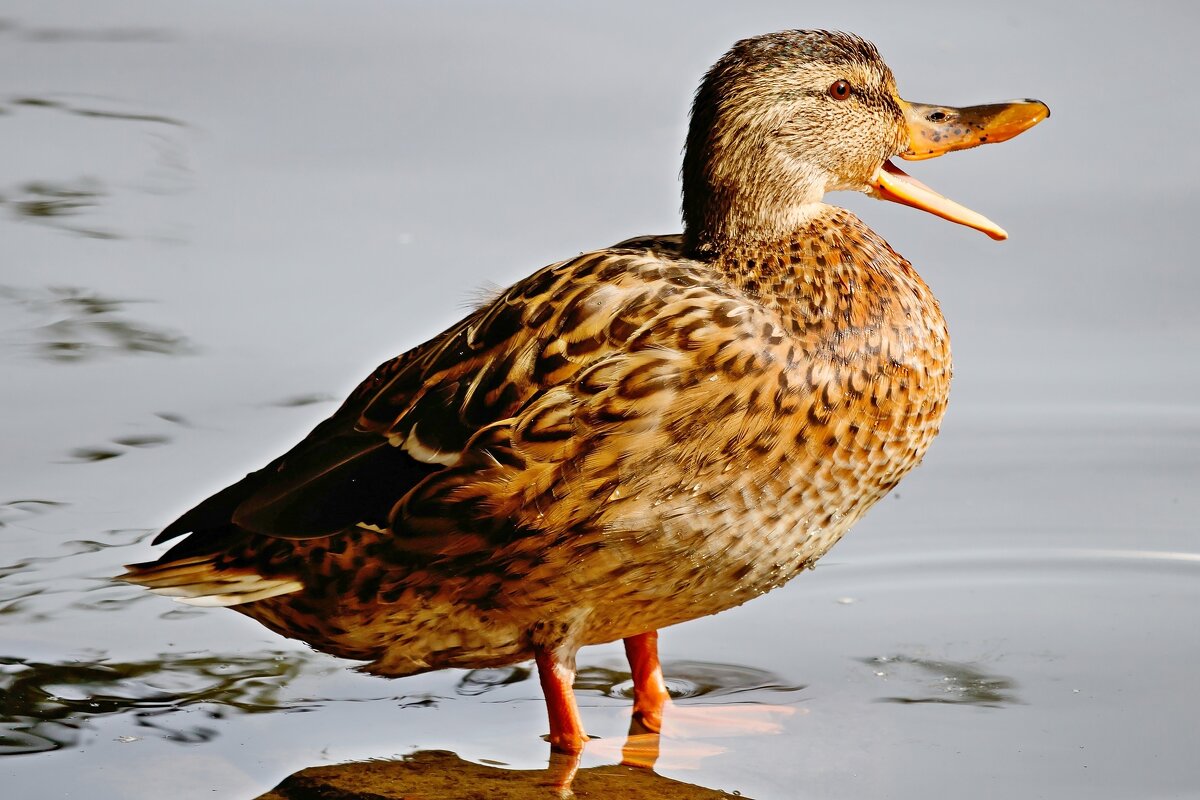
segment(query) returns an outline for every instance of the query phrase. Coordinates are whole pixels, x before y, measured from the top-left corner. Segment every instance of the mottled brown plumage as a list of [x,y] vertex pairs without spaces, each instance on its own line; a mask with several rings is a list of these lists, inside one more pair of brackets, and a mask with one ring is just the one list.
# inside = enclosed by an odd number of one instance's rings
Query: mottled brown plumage
[[[786,582],[820,558],[861,515],[920,461],[943,418],[951,371],[948,335],[937,302],[911,266],[853,214],[820,201],[827,190],[896,188],[882,172],[887,158],[906,151],[911,125],[890,73],[870,44],[846,34],[791,31],[739,42],[709,73],[697,94],[684,165],[684,235],[634,239],[543,268],[432,340],[378,367],[336,412],[293,450],[210,499],[168,527],[157,541],[192,533],[156,562],[133,566],[125,578],[195,604],[230,605],[277,631],[391,677],[444,667],[489,667],[538,657],[549,696],[569,680],[578,647],[627,638],[651,673],[658,669],[648,632],[740,604]],[[583,732],[549,697],[553,743],[577,751]],[[847,81],[853,95],[839,100],[829,86]],[[638,710],[655,716],[642,689]]]

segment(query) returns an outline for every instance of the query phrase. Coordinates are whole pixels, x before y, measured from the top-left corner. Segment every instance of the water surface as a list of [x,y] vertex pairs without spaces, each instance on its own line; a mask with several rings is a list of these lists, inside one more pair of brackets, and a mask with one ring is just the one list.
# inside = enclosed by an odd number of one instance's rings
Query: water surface
[[[305,766],[442,751],[495,769],[544,769],[544,708],[531,670],[446,671],[392,682],[364,675],[226,611],[185,608],[109,580],[125,562],[150,559],[153,530],[302,436],[373,366],[457,320],[480,286],[507,284],[543,264],[640,233],[676,231],[679,157],[689,96],[702,72],[736,37],[796,26],[851,29],[876,41],[913,100],[964,103],[1031,95],[1048,101],[1055,116],[1020,140],[913,166],[914,175],[1004,224],[1013,237],[1003,245],[905,208],[840,196],[917,266],[939,295],[953,332],[957,371],[950,414],[927,460],[809,575],[743,608],[665,631],[662,651],[676,700],[656,768],[666,781],[757,798],[1186,797],[1200,794],[1195,748],[1200,578],[1200,324],[1193,308],[1200,284],[1193,251],[1198,154],[1186,139],[1200,115],[1172,77],[1196,73],[1196,10],[1183,3],[1109,7],[1086,20],[1040,3],[862,5],[805,10],[792,3],[607,4],[603,10],[543,3],[485,4],[215,2],[186,4],[10,0],[0,5],[0,756],[0,776],[18,797],[255,797]],[[584,650],[578,691],[593,745],[583,768],[616,764],[629,721],[628,679],[618,646]]]

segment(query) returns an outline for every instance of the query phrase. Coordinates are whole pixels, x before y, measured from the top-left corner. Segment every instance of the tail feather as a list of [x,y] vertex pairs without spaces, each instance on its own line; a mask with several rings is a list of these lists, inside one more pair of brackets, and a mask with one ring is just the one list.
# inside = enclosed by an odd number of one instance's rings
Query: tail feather
[[210,557],[197,556],[165,563],[151,562],[127,565],[127,571],[116,579],[142,586],[157,594],[169,597],[189,605],[205,607],[231,606],[298,591],[304,588],[303,584],[293,576],[286,575],[271,577],[261,575],[249,568],[218,567]]

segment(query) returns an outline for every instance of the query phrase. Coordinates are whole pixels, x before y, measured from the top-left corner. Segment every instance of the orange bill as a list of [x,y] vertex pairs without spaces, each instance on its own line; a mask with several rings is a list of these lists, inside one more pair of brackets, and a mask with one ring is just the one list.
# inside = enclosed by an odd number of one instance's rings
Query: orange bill
[[939,106],[901,101],[908,127],[910,137],[909,148],[899,155],[906,160],[920,160],[936,157],[952,151],[1005,141],[1014,137],[1050,116],[1049,108],[1040,101],[1027,99],[961,108]]
[[[1035,100],[1025,100],[961,108],[912,103],[901,100],[909,131],[909,147],[899,155],[908,160],[919,160],[936,157],[953,151],[1009,140],[1048,117],[1050,112],[1045,104]],[[877,198],[897,202],[927,211],[945,219],[979,230],[997,240],[1007,239],[1007,233],[987,218],[939,194],[893,165],[888,161],[880,167],[870,181],[871,194]]]

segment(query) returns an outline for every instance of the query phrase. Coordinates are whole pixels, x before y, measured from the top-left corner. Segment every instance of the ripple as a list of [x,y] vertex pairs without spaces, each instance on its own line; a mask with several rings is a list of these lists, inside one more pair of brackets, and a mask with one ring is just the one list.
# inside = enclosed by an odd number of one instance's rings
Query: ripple
[[[76,222],[84,213],[95,210],[107,194],[100,182],[92,178],[84,178],[72,183],[56,183],[41,181],[29,182],[17,188],[16,195],[0,198],[0,202],[9,205],[18,219],[41,224],[89,238],[105,240],[120,239],[120,235],[112,231]],[[17,100],[16,105],[48,105],[29,98]]]
[[312,393],[292,396],[265,404],[272,407],[279,407],[284,408],[305,406],[330,402],[337,400],[336,396],[326,393]]
[[901,704],[921,704],[925,703],[978,706],[994,708],[1021,703],[1014,693],[1016,682],[1007,677],[988,673],[976,664],[919,658],[903,655],[859,659],[862,663],[867,664],[878,678],[912,684],[911,694],[881,697],[878,701]]
[[[126,450],[118,449],[106,445],[102,446],[75,448],[68,453],[71,459],[77,462],[95,462],[108,460],[123,455]],[[167,444],[171,441],[170,437],[162,435],[144,434],[119,437],[112,440],[112,444],[125,448],[143,448],[160,446]]]
[[75,106],[61,100],[39,97],[26,96],[10,98],[9,102],[15,107],[50,109],[88,118],[105,119],[133,122],[146,122],[179,127],[188,127],[183,121],[159,114],[109,110]]
[[[105,194],[98,181],[91,179],[84,179],[74,184],[41,182],[33,182],[25,184],[19,188],[20,197],[6,200],[18,215],[37,218],[52,218],[76,215],[82,211],[96,206]],[[36,103],[32,99],[17,100],[16,105],[30,105]]]
[[507,667],[471,670],[461,677],[455,693],[464,696],[478,696],[499,688],[528,680],[531,676],[531,670],[527,667],[516,665]]
[[84,448],[77,448],[70,451],[69,455],[73,460],[83,462],[95,462],[102,461],[118,457],[122,455],[122,451],[105,448],[98,448],[86,447]]
[[[788,682],[771,672],[741,665],[698,661],[670,661],[663,664],[665,682],[672,699],[682,699],[709,696],[715,697],[755,691],[789,692],[803,690],[805,686]],[[598,665],[584,666],[578,669],[574,684],[575,690],[594,692],[617,699],[631,699],[633,695],[632,677],[627,670]],[[463,696],[477,696],[529,680],[533,671],[527,666],[515,665],[507,667],[472,670],[464,674],[456,688],[456,693]]]
[[37,342],[33,347],[35,355],[44,360],[61,363],[76,363],[114,354],[187,355],[195,351],[190,342],[183,336],[131,320],[125,315],[126,307],[138,301],[109,297],[78,287],[51,287],[40,290],[26,290],[0,286],[0,300],[7,300],[37,319],[50,321],[34,323],[26,329]]
[[180,724],[173,715],[183,710],[212,704],[215,708],[205,708],[207,720],[219,720],[230,714],[246,714],[305,709],[311,701],[281,701],[279,694],[282,686],[301,672],[311,659],[303,654],[273,651],[254,655],[223,655],[165,654],[148,661],[114,662],[103,659],[45,662],[0,656],[0,755],[17,755],[76,746],[94,718],[131,712],[139,726],[156,730],[167,740],[183,743],[207,741],[217,734],[211,725]]
[[27,27],[14,20],[8,19],[0,19],[0,34],[12,35],[25,41],[50,44],[71,43],[112,43],[116,44],[135,43],[165,43],[174,41],[178,38],[171,30],[159,28],[128,26],[87,28],[89,27],[57,27],[47,26]]
[[[852,571],[861,578],[870,578],[872,586],[927,588],[930,581],[958,583],[965,580],[974,583],[993,581],[1006,582],[1060,581],[1070,576],[1106,580],[1115,574],[1127,575],[1133,570],[1150,575],[1181,575],[1196,576],[1200,567],[1200,552],[1096,548],[1058,548],[1037,546],[1004,550],[987,548],[864,556],[853,562]],[[885,573],[887,577],[881,580],[875,573]]]
[[40,499],[23,499],[10,501],[0,504],[0,529],[17,520],[46,513],[57,508],[63,507],[68,504],[62,502]]
[[168,443],[171,441],[169,437],[161,435],[132,435],[114,439],[113,442],[122,446],[138,448],[160,446]]
[[[774,673],[746,666],[724,663],[693,661],[671,661],[663,663],[664,677],[671,698],[678,699],[711,696],[715,697],[755,691],[793,692],[805,689],[803,685],[789,683]],[[579,690],[595,691],[613,698],[628,699],[633,698],[633,683],[629,672],[597,666],[581,667],[576,677],[575,687]]]
[[[83,557],[112,548],[126,547],[140,543],[157,532],[153,529],[121,529],[104,532],[105,540],[75,539],[59,541],[55,546],[59,552],[35,556],[31,555],[12,561],[0,561],[0,604],[40,594],[71,595],[99,591],[118,591],[126,604],[136,602],[136,598],[147,593],[125,591],[125,587],[115,585],[108,574],[97,575],[85,574],[83,584],[76,580],[79,576],[62,565],[69,561],[74,564]],[[81,602],[84,607],[91,608],[94,601]],[[108,570],[110,566],[106,562],[101,569]],[[25,591],[31,586],[36,587],[34,591]],[[60,563],[58,570],[51,566]],[[0,505],[0,513],[6,507]]]

